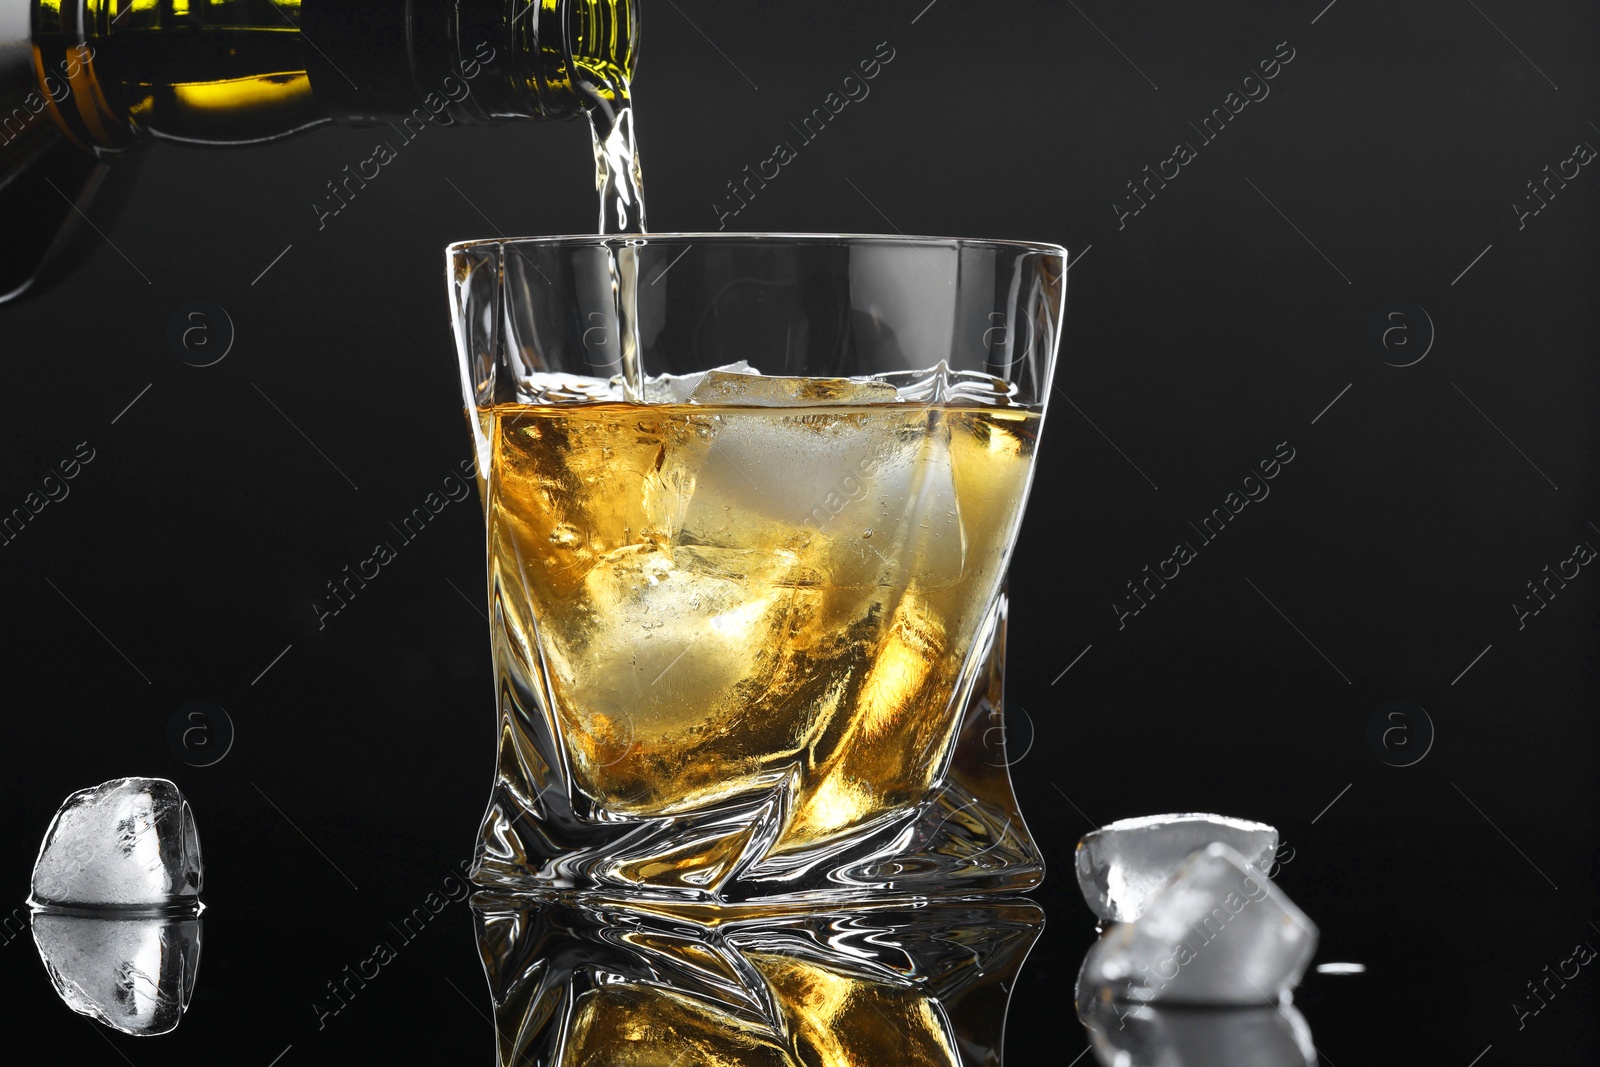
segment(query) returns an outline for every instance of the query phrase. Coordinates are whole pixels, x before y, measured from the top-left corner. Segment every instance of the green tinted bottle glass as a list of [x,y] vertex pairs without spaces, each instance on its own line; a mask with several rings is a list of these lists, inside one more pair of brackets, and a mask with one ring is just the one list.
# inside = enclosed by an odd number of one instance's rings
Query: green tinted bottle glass
[[622,104],[637,52],[638,12],[636,0],[0,0],[0,302],[34,291],[73,261],[77,213],[100,192],[99,217],[108,207],[102,187],[132,176],[124,156],[156,139],[208,145],[256,144],[329,122],[363,125],[385,122],[483,123],[572,117],[599,101]]

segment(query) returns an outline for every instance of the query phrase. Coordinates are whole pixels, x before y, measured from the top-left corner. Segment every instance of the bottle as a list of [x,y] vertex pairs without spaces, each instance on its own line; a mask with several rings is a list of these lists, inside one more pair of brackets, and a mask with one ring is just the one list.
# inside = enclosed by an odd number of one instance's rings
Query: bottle
[[[138,148],[155,139],[203,145],[238,145],[270,141],[325,123],[468,124],[572,117],[599,103],[624,104],[638,37],[638,0],[0,0],[0,304],[39,291],[66,272],[94,240],[134,174]],[[83,224],[92,199],[100,223]]]

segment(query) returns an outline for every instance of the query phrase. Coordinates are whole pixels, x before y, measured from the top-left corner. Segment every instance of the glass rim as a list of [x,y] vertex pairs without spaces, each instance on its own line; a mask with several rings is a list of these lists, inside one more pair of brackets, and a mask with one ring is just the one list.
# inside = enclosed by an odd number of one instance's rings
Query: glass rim
[[644,246],[656,241],[664,243],[685,241],[801,243],[845,245],[874,243],[919,248],[929,247],[986,248],[1017,250],[1058,257],[1065,263],[1069,257],[1068,248],[1054,243],[1004,239],[949,237],[919,235],[822,232],[806,233],[780,232],[683,231],[622,234],[586,234],[470,239],[447,244],[445,252],[452,257],[464,252],[495,246],[532,246],[556,248],[598,247],[618,244]]

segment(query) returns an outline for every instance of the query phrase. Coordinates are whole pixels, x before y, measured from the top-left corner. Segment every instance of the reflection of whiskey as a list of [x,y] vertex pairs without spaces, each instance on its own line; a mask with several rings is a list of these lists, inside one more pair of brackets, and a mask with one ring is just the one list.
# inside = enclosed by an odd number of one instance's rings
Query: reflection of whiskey
[[480,952],[493,1001],[499,1064],[603,1067],[1002,1067],[1001,1039],[1010,992],[1043,923],[1042,911],[1022,900],[988,904],[923,902],[913,906],[864,904],[787,909],[674,906],[478,894],[472,902]]
[[[575,787],[611,819],[682,814],[769,792],[786,793],[769,856],[824,843],[921,800],[944,772],[977,642],[1003,577],[1008,547],[1022,508],[1039,415],[1013,408],[902,403],[771,408],[600,403],[565,406],[499,406],[484,412],[494,449],[488,493],[492,579],[509,644],[499,655],[525,663],[548,706]],[[686,849],[624,876],[655,881],[671,865],[716,867],[729,859]]]
[[746,952],[743,957],[770,989],[779,1025],[742,1020],[700,998],[648,984],[607,983],[578,998],[561,1064],[576,1067],[671,1067],[675,1062],[703,1067],[799,1067],[803,1064],[825,1064],[831,1067],[880,1067],[891,1063],[903,1067],[959,1067],[964,1062],[941,1006],[913,986],[871,980],[809,960],[777,954]]

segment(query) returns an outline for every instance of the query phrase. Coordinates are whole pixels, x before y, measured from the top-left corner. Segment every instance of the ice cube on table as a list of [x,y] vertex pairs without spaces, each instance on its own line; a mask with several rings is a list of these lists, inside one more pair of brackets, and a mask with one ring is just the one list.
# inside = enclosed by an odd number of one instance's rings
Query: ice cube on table
[[895,402],[899,395],[895,387],[887,382],[844,378],[770,376],[714,370],[706,373],[690,394],[690,402],[702,405],[771,407],[802,407],[849,404],[874,404]]
[[33,871],[30,904],[45,908],[166,909],[197,907],[201,883],[201,859],[196,831],[188,803],[174,784],[164,779],[122,778],[71,794],[63,803],[46,833]]
[[32,920],[33,936],[42,961],[59,996],[72,1010],[133,1036],[151,1036],[168,1032],[177,1026],[190,1001],[196,977],[200,950],[200,918],[124,918],[36,913]]
[[1278,847],[1278,831],[1267,824],[1209,814],[1174,814],[1119,820],[1088,834],[1079,843],[1076,854],[1077,878],[1088,905],[1101,919],[1122,922],[1135,920],[1191,854],[1215,842],[1229,845],[1262,871],[1269,869]]
[[1212,844],[1190,857],[1135,921],[1111,926],[1087,952],[1078,986],[1114,1000],[1221,1006],[1275,1006],[1298,983],[1314,953],[1318,936],[1315,925],[1245,857],[1225,844]]

